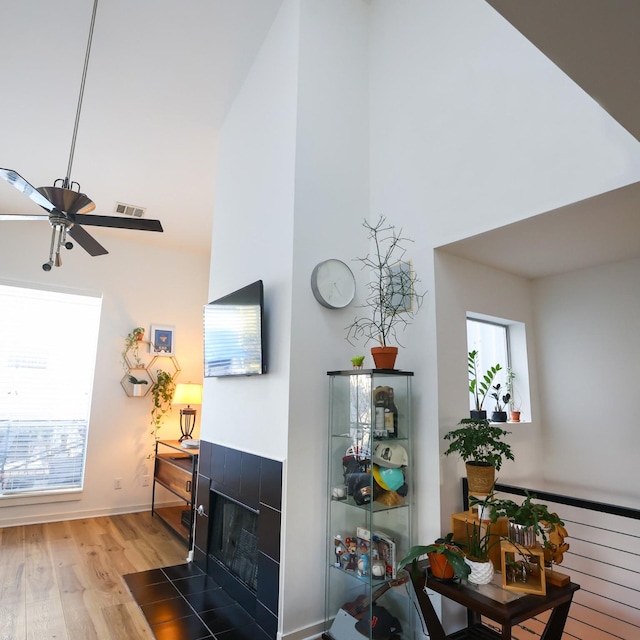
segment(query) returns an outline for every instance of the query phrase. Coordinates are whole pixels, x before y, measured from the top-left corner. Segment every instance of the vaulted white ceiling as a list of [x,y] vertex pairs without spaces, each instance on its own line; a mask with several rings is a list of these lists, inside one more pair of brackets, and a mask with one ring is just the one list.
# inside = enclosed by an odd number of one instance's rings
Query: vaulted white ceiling
[[[212,220],[217,132],[283,0],[100,0],[98,7],[71,177],[96,204],[95,214],[112,215],[116,201],[147,208],[147,217],[161,219],[166,233],[160,234],[102,229],[94,235],[101,240],[112,234],[135,234],[138,240],[208,252]],[[66,175],[93,4],[92,0],[22,0],[18,2],[3,2],[0,23],[0,58],[3,62],[0,109],[0,167],[12,168],[38,188]],[[4,181],[0,185],[0,213],[42,213],[39,208]]]
[[[110,215],[117,201],[147,208],[147,218],[160,218],[167,233],[161,234],[100,229],[100,240],[112,234],[135,233],[138,240],[208,252],[213,212],[217,135],[226,114],[283,0],[126,0],[100,0],[71,176],[96,203],[96,213]],[[36,186],[48,185],[66,174],[92,8],[92,0],[67,0],[55,3],[42,0],[3,2],[0,24],[0,56],[3,61],[2,96],[0,103],[0,166],[14,169]],[[637,71],[640,60],[640,3],[623,0],[541,0],[527,3],[508,0],[486,0],[633,135],[640,139],[640,75]],[[601,262],[613,260],[618,247],[624,247],[624,256],[640,256],[639,187],[634,185],[569,206],[565,220],[584,226],[598,212],[607,211],[611,217]],[[544,271],[536,259],[526,260],[523,246],[496,257],[501,266],[531,277],[573,265],[554,265],[551,255]],[[40,213],[39,208],[3,181],[0,185],[0,213]],[[464,249],[465,255],[488,259],[482,235]],[[570,224],[560,224],[572,236]],[[575,256],[584,250],[573,244]],[[552,237],[562,238],[559,226]],[[636,237],[638,246],[629,246]]]

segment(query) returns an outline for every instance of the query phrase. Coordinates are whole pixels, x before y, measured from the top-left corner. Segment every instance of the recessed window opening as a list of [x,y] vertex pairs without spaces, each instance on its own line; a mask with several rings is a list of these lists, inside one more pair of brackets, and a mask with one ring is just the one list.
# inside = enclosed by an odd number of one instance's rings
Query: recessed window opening
[[[501,395],[507,392],[508,375],[510,371],[514,376],[511,380],[512,396],[510,404],[505,409],[521,411],[523,415],[522,419],[530,419],[529,383],[528,366],[526,354],[526,337],[524,324],[514,321],[468,314],[467,319],[467,341],[468,351],[476,350],[478,354],[478,374],[480,378],[493,366],[500,363],[501,369],[492,381],[492,385],[501,384]],[[490,415],[496,405],[490,391],[485,400],[483,407]],[[475,409],[473,399],[469,393],[469,409]]]
[[77,491],[83,488],[85,460],[101,305],[101,297],[0,284],[0,438],[0,497]]

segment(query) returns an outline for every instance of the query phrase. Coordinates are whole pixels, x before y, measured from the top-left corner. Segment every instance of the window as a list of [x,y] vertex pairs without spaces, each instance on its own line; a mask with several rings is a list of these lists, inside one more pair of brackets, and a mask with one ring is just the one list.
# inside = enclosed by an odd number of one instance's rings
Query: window
[[[467,337],[468,351],[478,350],[479,375],[483,375],[490,367],[500,364],[503,370],[497,374],[494,383],[501,383],[504,388],[506,377],[506,369],[511,366],[508,346],[509,342],[508,327],[495,322],[473,318],[467,318]],[[471,409],[473,404],[470,397]]]
[[[507,375],[509,368],[514,375],[511,382],[513,391],[510,405],[516,410],[520,410],[530,419],[531,412],[530,408],[529,381],[525,325],[519,322],[477,315],[467,315],[467,339],[468,351],[477,350],[479,358],[479,375],[482,376],[491,367],[497,364],[501,364],[502,370],[495,377],[493,384],[500,383],[506,392]],[[491,412],[494,402],[492,398],[486,397],[484,408]],[[469,395],[470,409],[474,409],[473,398]]]
[[84,466],[99,324],[101,299],[94,295],[82,295],[0,284],[0,428],[0,496],[79,490],[83,488]]

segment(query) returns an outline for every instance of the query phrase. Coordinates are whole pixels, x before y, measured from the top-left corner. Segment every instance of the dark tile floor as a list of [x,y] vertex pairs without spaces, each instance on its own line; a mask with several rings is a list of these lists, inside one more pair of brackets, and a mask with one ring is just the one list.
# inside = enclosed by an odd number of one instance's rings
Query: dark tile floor
[[157,640],[269,640],[267,635],[244,609],[236,603],[208,576],[194,564],[182,564],[169,567],[124,575],[124,580],[150,626]]

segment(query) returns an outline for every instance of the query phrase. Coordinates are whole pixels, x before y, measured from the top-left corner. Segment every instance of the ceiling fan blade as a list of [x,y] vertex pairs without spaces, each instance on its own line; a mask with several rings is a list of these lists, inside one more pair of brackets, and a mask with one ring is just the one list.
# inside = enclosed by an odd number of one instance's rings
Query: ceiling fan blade
[[10,169],[0,168],[0,176],[28,197],[34,202],[49,212],[53,211],[55,208],[54,204],[50,201],[34,187],[15,171]]
[[91,214],[75,215],[74,220],[75,224],[91,226],[96,226],[116,228],[149,231],[164,232],[160,220],[154,220],[134,218],[128,218],[112,216],[104,216]]
[[36,221],[46,220],[48,216],[45,214],[40,215],[38,214],[0,214],[0,221],[25,221],[38,220]]
[[108,251],[85,230],[79,226],[75,225],[68,229],[68,234],[84,249],[92,256],[95,256],[108,254]]

